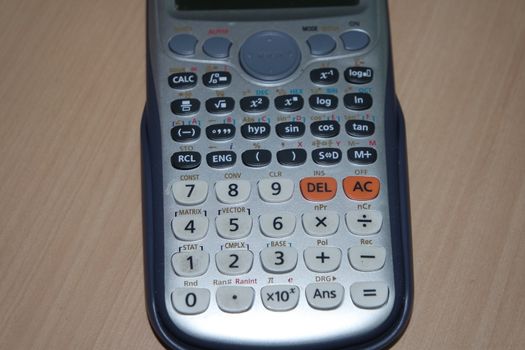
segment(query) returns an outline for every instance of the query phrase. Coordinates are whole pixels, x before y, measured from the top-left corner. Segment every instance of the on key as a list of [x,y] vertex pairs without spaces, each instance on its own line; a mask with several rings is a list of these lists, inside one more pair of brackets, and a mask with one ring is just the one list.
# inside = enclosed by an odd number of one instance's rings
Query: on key
[[243,162],[246,166],[253,167],[262,167],[268,165],[271,161],[272,156],[270,150],[248,150],[243,152],[241,157]]
[[171,159],[171,163],[174,168],[181,170],[188,170],[196,168],[200,165],[201,161],[201,156],[198,152],[190,151],[186,151],[182,152],[176,152],[172,155]]

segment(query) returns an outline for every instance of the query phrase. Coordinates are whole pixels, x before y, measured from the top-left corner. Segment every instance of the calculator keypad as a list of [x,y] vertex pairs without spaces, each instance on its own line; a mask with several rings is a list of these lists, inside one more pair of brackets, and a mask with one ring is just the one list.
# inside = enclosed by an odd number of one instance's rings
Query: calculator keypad
[[[198,315],[212,306],[211,298],[215,298],[215,307],[226,313],[248,313],[260,302],[266,310],[284,312],[295,310],[303,298],[309,308],[326,311],[337,309],[345,302],[363,310],[381,308],[388,300],[391,290],[386,282],[376,278],[374,274],[384,269],[389,257],[388,249],[374,242],[383,230],[383,212],[375,206],[370,210],[370,205],[380,194],[382,178],[369,169],[381,159],[375,138],[379,126],[370,111],[374,108],[373,92],[368,88],[375,78],[373,68],[359,64],[342,69],[331,65],[318,66],[306,72],[311,88],[300,91],[281,90],[275,95],[265,93],[268,89],[246,89],[240,97],[230,92],[242,78],[237,74],[219,65],[211,66],[202,75],[192,71],[171,73],[168,77],[168,86],[178,94],[170,102],[170,109],[177,121],[170,129],[171,140],[182,148],[174,149],[170,160],[172,167],[191,178],[201,170],[218,172],[219,178],[186,180],[184,175],[170,186],[176,203],[190,211],[179,210],[171,222],[171,231],[181,247],[191,247],[174,252],[171,259],[173,273],[188,282],[188,286],[175,288],[172,293],[173,308],[182,315]],[[204,55],[221,59],[231,57],[231,41],[217,36],[201,43]],[[338,44],[329,35],[312,35],[306,42],[311,54],[319,57],[330,55]],[[339,41],[347,51],[359,51],[371,41],[366,33],[352,30],[341,35]],[[181,35],[182,42],[170,45],[173,52],[185,56],[194,55],[197,43]],[[370,281],[343,284],[333,277],[347,271],[370,274]],[[242,64],[250,75],[257,77],[257,63],[246,54]],[[204,284],[192,284],[208,275],[213,276],[214,288],[193,288]],[[331,243],[341,235],[355,238],[348,247]],[[311,283],[295,284],[294,275],[312,274]],[[331,205],[338,197],[355,204],[352,208]],[[190,93],[200,83],[207,89],[207,96]],[[207,239],[222,241],[221,246],[214,247]],[[285,41],[288,39],[273,32],[270,37]],[[343,83],[354,88],[344,90],[338,87]],[[308,210],[303,208],[299,203],[312,203]],[[341,165],[350,172],[340,176]],[[263,280],[249,277],[265,273]],[[301,240],[309,242],[306,246],[298,247]],[[213,203],[214,210],[208,209],[207,203]],[[260,77],[271,82],[273,77]],[[265,283],[275,278],[278,283]],[[260,207],[252,211],[253,203]],[[267,242],[263,247],[255,242]],[[262,172],[252,177],[254,171]]]

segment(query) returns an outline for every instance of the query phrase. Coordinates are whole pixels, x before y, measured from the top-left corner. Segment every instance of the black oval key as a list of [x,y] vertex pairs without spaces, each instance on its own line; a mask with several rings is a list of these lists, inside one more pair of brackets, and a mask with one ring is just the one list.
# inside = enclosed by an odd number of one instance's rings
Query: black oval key
[[188,170],[196,168],[200,165],[201,161],[201,157],[200,153],[192,151],[185,151],[181,152],[176,152],[172,155],[171,159],[171,163],[174,168],[181,170]]
[[179,125],[171,128],[171,135],[173,140],[177,142],[189,142],[197,139],[200,137],[201,131],[200,127],[196,125]]
[[242,160],[245,165],[251,167],[262,167],[268,165],[271,161],[272,155],[270,151],[262,149],[255,150],[248,150],[242,153]]
[[169,76],[168,81],[170,87],[174,89],[188,89],[194,87],[197,83],[197,75],[192,72],[178,72],[180,73],[175,73]]
[[297,94],[292,94],[290,95],[284,95],[276,97],[274,102],[276,107],[279,111],[288,112],[294,112],[302,109],[304,104],[304,100],[302,96]]
[[257,113],[265,111],[269,108],[269,98],[265,96],[249,96],[243,97],[240,101],[240,106],[243,111],[249,113]]
[[313,122],[310,126],[311,131],[312,135],[323,138],[329,138],[334,137],[338,135],[340,131],[340,126],[338,122],[333,120],[325,120],[321,121]]
[[222,114],[231,112],[234,108],[235,104],[235,100],[230,97],[215,97],[207,100],[205,104],[208,113],[213,114]]
[[188,98],[184,99],[177,99],[171,102],[171,109],[174,114],[183,116],[188,115],[190,115],[198,112],[200,108],[200,101],[197,99],[191,98]]
[[344,72],[345,80],[352,84],[365,84],[370,83],[373,79],[373,70],[368,67],[349,67]]
[[241,126],[241,133],[244,138],[252,140],[263,139],[269,136],[270,132],[270,126],[268,123],[256,122],[254,123],[246,123]]
[[289,166],[297,166],[305,163],[307,158],[307,153],[304,149],[296,148],[294,149],[287,149],[281,150],[277,152],[277,158],[278,162],[282,165]]
[[213,168],[224,168],[233,166],[235,163],[237,158],[235,152],[231,151],[218,151],[212,152],[207,154],[206,159],[208,165]]
[[317,164],[324,165],[332,165],[336,164],[340,162],[342,157],[342,151],[337,148],[319,148],[321,149],[316,149],[312,151],[312,157],[313,161]]
[[348,158],[350,162],[357,164],[370,164],[374,163],[377,159],[377,152],[374,148],[366,147],[355,147],[349,149],[347,153]]
[[345,128],[348,135],[355,137],[365,137],[373,135],[375,130],[375,126],[373,122],[365,120],[348,120],[345,125]]
[[320,111],[328,111],[336,109],[338,105],[338,99],[335,95],[323,94],[314,94],[309,97],[309,102],[310,106],[313,110]]
[[284,138],[295,138],[303,136],[305,132],[305,124],[302,122],[295,122],[291,121],[293,122],[283,122],[276,125],[276,132],[279,137]]
[[373,101],[371,95],[367,93],[352,93],[344,95],[344,103],[345,107],[351,110],[364,110],[369,109],[372,105]]
[[207,138],[213,141],[223,141],[232,139],[235,135],[235,126],[231,124],[225,124],[215,124],[211,125],[206,128],[206,134]]

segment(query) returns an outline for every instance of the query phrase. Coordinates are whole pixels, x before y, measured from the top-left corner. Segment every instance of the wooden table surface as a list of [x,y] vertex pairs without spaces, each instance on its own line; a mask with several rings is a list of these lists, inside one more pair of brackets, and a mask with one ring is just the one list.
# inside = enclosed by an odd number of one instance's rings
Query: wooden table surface
[[[62,0],[2,0],[0,8],[0,349],[162,349],[148,325],[144,301],[140,183],[139,128],[145,97],[145,5],[143,0],[80,1]],[[521,0],[400,0],[391,2],[391,19],[397,90],[406,115],[410,172],[415,283],[415,304],[409,328],[394,349],[525,349],[525,2]]]

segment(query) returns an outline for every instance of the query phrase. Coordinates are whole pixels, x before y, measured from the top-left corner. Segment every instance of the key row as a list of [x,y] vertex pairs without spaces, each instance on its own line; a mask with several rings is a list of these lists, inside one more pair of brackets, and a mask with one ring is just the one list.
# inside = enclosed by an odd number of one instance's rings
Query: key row
[[[220,237],[233,240],[245,238],[253,232],[253,219],[251,215],[245,212],[239,213],[226,213],[215,217],[215,228]],[[286,211],[275,213],[265,213],[258,217],[259,228],[262,234],[270,238],[283,238],[292,235],[296,230],[296,214]],[[316,237],[330,236],[338,232],[340,224],[340,218],[338,213],[334,211],[322,211],[305,213],[301,215],[302,227],[308,235]],[[207,216],[201,215],[184,215],[175,217],[171,223],[172,230],[176,238],[183,241],[196,241],[202,239],[209,233],[209,220]],[[383,220],[381,212],[376,210],[354,210],[345,213],[345,221],[347,229],[353,234],[363,236],[379,233]]]
[[[373,101],[372,96],[367,93],[358,92],[345,94],[343,98],[344,105],[348,110],[359,111],[366,110],[372,107]],[[290,113],[300,111],[304,106],[304,100],[302,96],[298,94],[280,95],[274,99],[275,108],[280,111]],[[232,112],[235,107],[235,100],[231,97],[213,97],[205,100],[205,107],[207,112],[211,114],[227,114]],[[200,111],[201,101],[195,98],[182,98],[171,101],[171,109],[174,114],[180,116],[187,116],[195,114]],[[335,110],[338,106],[338,97],[330,94],[314,94],[309,97],[309,105],[311,109],[322,112]],[[266,111],[269,106],[269,98],[265,96],[249,96],[241,99],[240,104],[242,110],[248,113],[258,113]]]
[[[334,198],[337,192],[337,179],[330,177],[308,177],[300,179],[299,186],[302,196],[306,199],[312,201],[327,201]],[[344,192],[349,199],[361,201],[374,199],[378,196],[380,189],[380,182],[378,178],[370,176],[348,176],[343,179],[342,184]],[[294,192],[294,183],[291,179],[281,178],[263,179],[258,181],[257,186],[258,193],[263,202],[274,203],[282,203],[291,199]],[[208,183],[201,180],[176,181],[171,187],[172,193],[176,202],[182,205],[198,205],[204,202],[208,197]],[[251,193],[251,184],[249,180],[222,180],[216,182],[214,188],[216,197],[222,204],[239,204],[247,201]]]
[[[270,124],[266,122],[254,122],[252,123],[246,123],[241,126],[241,134],[245,139],[252,140],[262,140],[270,137],[271,128]],[[310,131],[313,136],[321,138],[329,138],[336,137],[340,132],[340,122],[333,120],[314,121],[310,125]],[[174,141],[183,143],[198,140],[201,135],[201,126],[190,124],[174,126],[171,130],[171,136]],[[206,137],[213,141],[225,141],[233,139],[236,133],[236,126],[227,122],[222,124],[213,124],[206,127]],[[276,135],[284,139],[292,139],[301,137],[305,134],[306,128],[305,123],[295,121],[276,123],[275,128]],[[345,123],[345,129],[347,134],[353,137],[368,137],[374,134],[375,130],[375,123],[365,120],[350,120]]]
[[[197,74],[193,72],[179,72],[171,74],[168,78],[168,83],[171,88],[179,90],[191,89],[197,85],[198,79]],[[337,83],[339,79],[339,72],[336,68],[326,67],[310,70],[310,79],[313,83],[321,85],[331,85]],[[224,88],[231,85],[232,81],[232,76],[230,72],[224,71],[213,71],[205,73],[202,77],[202,82],[206,87],[213,88]],[[344,72],[345,79],[348,83],[355,84],[365,84],[370,83],[373,79],[373,70],[368,67],[349,67]],[[265,110],[263,100],[268,101],[265,96],[253,96],[244,102],[244,106],[241,99],[241,109],[246,112],[251,112]]]
[[[371,281],[369,282],[357,282],[352,284],[349,289],[351,300],[355,306],[364,309],[378,309],[387,303],[389,296],[389,287],[384,281]],[[344,287],[340,283],[332,282],[328,283],[312,283],[306,286],[305,293],[306,299],[311,308],[321,310],[332,310],[341,306],[344,299]],[[255,301],[255,291],[253,287],[230,286],[218,287],[215,295],[217,305],[222,312],[233,313],[245,312],[251,309]],[[192,315],[199,314],[207,310],[210,304],[211,291],[204,288],[176,288],[171,296],[172,304],[175,310],[181,314]],[[265,308],[271,311],[288,311],[294,309],[298,304],[300,297],[300,288],[295,285],[269,285],[261,289],[261,300]]]
[[[260,252],[260,262],[265,272],[278,274],[289,273],[297,267],[298,261],[298,251],[292,247],[267,247]],[[310,271],[318,273],[326,273],[333,272],[340,268],[342,261],[342,250],[336,247],[311,247],[304,250],[303,258],[305,265]],[[204,275],[209,270],[210,260],[209,253],[199,250],[198,251],[180,252],[174,254],[171,259],[172,267],[176,275],[183,277],[196,277]],[[222,250],[215,255],[215,264],[219,272],[224,275],[235,276],[245,274],[252,270],[255,255],[249,250]],[[386,251],[384,247],[364,246],[356,246],[349,249],[347,255],[350,264],[355,270],[363,272],[370,272],[382,269],[386,260]]]
[[[190,170],[199,167],[201,163],[201,156],[199,152],[193,151],[182,151],[173,153],[171,160],[171,164],[175,169],[184,170]],[[272,157],[271,151],[263,149],[256,149],[242,152],[241,157],[242,161],[245,166],[256,168],[267,166],[271,163]],[[234,166],[237,160],[237,156],[234,151],[226,150],[210,152],[206,156],[206,161],[209,167],[222,169]],[[312,151],[311,154],[312,159],[316,164],[328,166],[339,164],[343,157],[342,152],[339,148],[320,148]],[[377,159],[377,153],[374,148],[366,147],[355,147],[347,150],[347,157],[350,162],[357,165],[366,165],[374,163]],[[287,149],[278,151],[276,155],[279,163],[286,166],[299,166],[305,163],[307,159],[307,151],[301,148]]]

